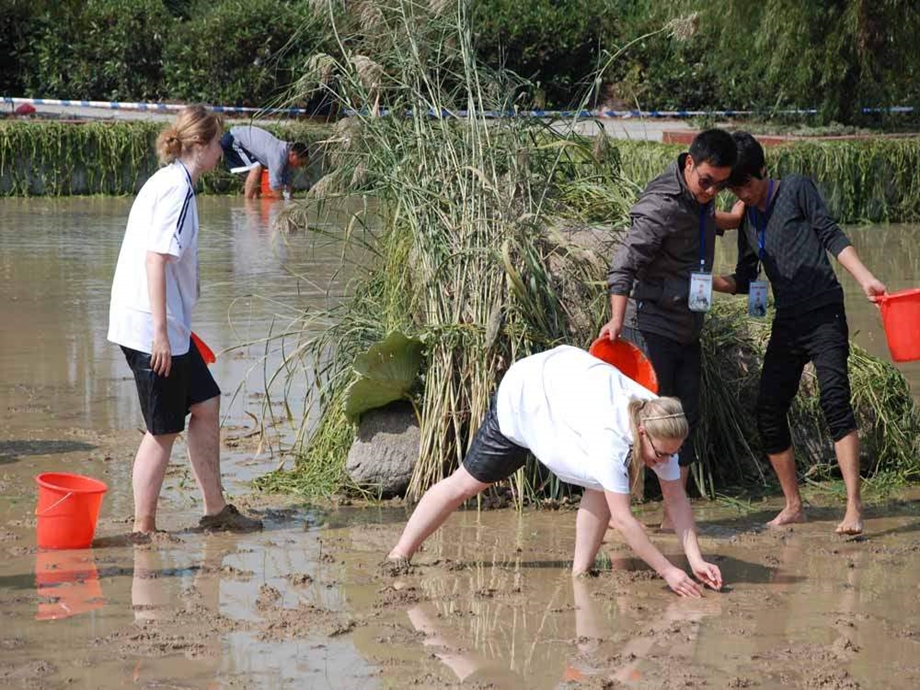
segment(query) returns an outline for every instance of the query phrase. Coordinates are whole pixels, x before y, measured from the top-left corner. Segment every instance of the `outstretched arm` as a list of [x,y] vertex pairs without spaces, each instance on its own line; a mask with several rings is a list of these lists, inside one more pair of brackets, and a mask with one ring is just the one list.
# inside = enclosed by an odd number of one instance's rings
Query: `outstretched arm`
[[877,297],[885,293],[886,289],[885,285],[878,280],[861,261],[854,247],[851,245],[843,249],[837,256],[838,261],[854,278],[859,284],[870,301],[876,301]]
[[629,502],[631,496],[607,491],[605,495],[611,515],[611,523],[622,535],[634,553],[656,571],[678,595],[686,597],[700,597],[702,594],[700,586],[681,569],[675,566],[652,544],[643,528],[631,513]]
[[686,555],[690,566],[697,578],[714,589],[720,589],[722,585],[722,577],[718,567],[704,561],[699,547],[694,519],[688,498],[680,480],[667,481],[659,478],[665,504],[669,513],[672,517],[679,540]]

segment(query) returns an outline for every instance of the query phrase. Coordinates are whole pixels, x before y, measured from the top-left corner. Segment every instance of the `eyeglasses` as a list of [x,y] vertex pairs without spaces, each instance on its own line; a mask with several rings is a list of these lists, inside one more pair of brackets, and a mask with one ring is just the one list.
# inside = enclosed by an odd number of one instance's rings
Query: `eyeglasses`
[[672,454],[664,452],[658,451],[652,440],[651,436],[646,433],[645,435],[652,449],[656,459],[661,460],[665,460],[670,458]]
[[721,180],[715,180],[709,176],[702,176],[699,172],[699,166],[693,166],[697,176],[699,185],[703,191],[708,191],[710,190],[719,191],[728,186],[728,178]]

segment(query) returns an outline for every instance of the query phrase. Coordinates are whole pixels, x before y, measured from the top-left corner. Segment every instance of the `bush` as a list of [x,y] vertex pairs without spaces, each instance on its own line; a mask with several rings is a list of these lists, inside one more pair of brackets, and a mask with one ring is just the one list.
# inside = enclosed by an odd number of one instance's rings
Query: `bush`
[[33,34],[36,28],[34,18],[35,14],[34,3],[27,0],[0,0],[0,35],[4,39],[0,41],[0,93],[16,96],[23,93],[25,87],[23,79],[28,67],[28,60],[24,54],[33,39]]
[[31,95],[69,99],[145,100],[161,98],[163,41],[175,22],[160,0],[66,0],[62,2],[40,3],[33,15],[36,27],[26,51],[28,68],[23,79],[23,85]]
[[[584,0],[558,2],[551,0],[477,0],[473,5],[472,23],[477,57],[492,69],[507,69],[530,81],[545,94],[545,106],[560,107],[577,103],[580,96],[590,84],[584,82],[596,67],[608,4]],[[541,98],[537,97],[538,104],[543,105]]]
[[321,24],[307,2],[284,2],[280,0],[232,0],[208,5],[197,5],[198,12],[193,11],[190,19],[177,25],[169,37],[164,57],[165,91],[170,98],[183,101],[262,106],[276,101],[299,75],[309,55],[321,49],[323,37]]

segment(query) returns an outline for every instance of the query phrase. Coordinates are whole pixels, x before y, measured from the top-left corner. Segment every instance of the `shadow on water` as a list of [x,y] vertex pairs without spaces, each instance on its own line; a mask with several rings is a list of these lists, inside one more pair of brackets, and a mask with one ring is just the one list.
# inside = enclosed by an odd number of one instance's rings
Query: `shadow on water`
[[96,446],[84,442],[60,439],[58,440],[20,440],[0,441],[0,464],[11,463],[28,456],[60,454],[73,452],[94,450]]

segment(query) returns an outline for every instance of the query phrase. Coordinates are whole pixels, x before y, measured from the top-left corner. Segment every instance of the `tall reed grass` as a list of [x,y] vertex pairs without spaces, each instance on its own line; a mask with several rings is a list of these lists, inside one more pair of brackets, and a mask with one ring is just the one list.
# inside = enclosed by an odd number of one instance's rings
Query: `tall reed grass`
[[[376,5],[376,49],[385,59],[378,69],[370,70],[366,60],[356,61],[343,40],[341,55],[313,59],[326,71],[301,81],[306,89],[319,88],[359,114],[339,122],[327,144],[332,170],[313,190],[313,196],[328,198],[358,189],[377,198],[380,225],[375,234],[356,221],[348,238],[372,248],[373,263],[356,286],[353,299],[328,318],[334,324],[319,337],[297,343],[295,353],[323,384],[310,402],[323,408],[322,417],[293,473],[274,477],[273,483],[305,491],[313,473],[342,465],[352,432],[341,405],[355,355],[394,329],[422,339],[426,347],[424,390],[418,403],[421,432],[420,458],[408,492],[415,498],[460,461],[503,371],[514,360],[562,342],[589,343],[604,308],[603,261],[571,244],[557,225],[566,208],[590,206],[607,217],[624,218],[629,197],[617,194],[616,169],[607,153],[594,151],[594,141],[530,118],[486,119],[485,111],[513,109],[514,83],[478,67],[472,50],[466,3],[440,3],[440,13],[415,3],[399,0]],[[532,465],[513,482],[518,498],[537,488],[552,493]],[[394,111],[408,116],[378,117],[374,109],[379,97]],[[457,118],[441,115],[459,105],[468,113]]]
[[[332,493],[346,484],[343,468],[355,429],[344,414],[344,394],[356,375],[351,366],[358,354],[396,329],[425,343],[423,386],[417,404],[421,434],[419,458],[408,492],[413,499],[459,464],[499,379],[512,361],[563,342],[586,347],[606,318],[607,300],[603,278],[616,236],[612,229],[626,225],[629,208],[653,168],[658,172],[673,158],[673,149],[581,137],[570,128],[527,118],[486,119],[485,111],[514,109],[515,81],[509,75],[493,74],[475,62],[465,2],[424,5],[406,0],[373,4],[373,69],[367,60],[368,43],[354,37],[342,38],[337,55],[314,56],[296,97],[315,96],[316,90],[356,115],[338,122],[325,145],[331,171],[311,190],[312,199],[285,218],[289,228],[309,228],[308,214],[335,197],[361,193],[375,198],[378,224],[371,226],[365,213],[355,214],[341,238],[344,243],[361,245],[370,260],[358,269],[350,299],[335,310],[305,314],[280,340],[286,359],[279,377],[305,375],[310,382],[305,420],[319,418],[316,425],[301,424],[295,468],[262,478],[262,487],[306,493]],[[725,305],[714,314],[705,335],[704,422],[698,441],[704,462],[697,468],[696,481],[702,493],[712,495],[719,487],[767,482],[749,406],[738,402],[752,397],[765,335],[761,327],[750,324],[735,305]],[[884,372],[885,399],[868,402],[876,421],[885,417],[874,466],[915,472],[916,411],[901,377],[868,358],[856,379],[874,382]],[[560,496],[567,490],[532,461],[510,481],[516,500]],[[461,117],[445,116],[459,105],[467,113]],[[379,117],[380,104],[399,115]]]

